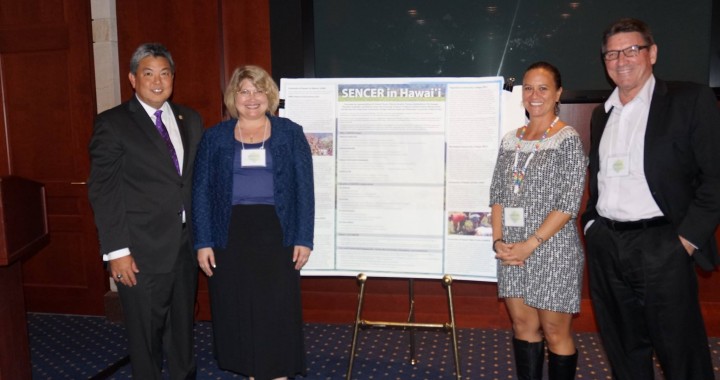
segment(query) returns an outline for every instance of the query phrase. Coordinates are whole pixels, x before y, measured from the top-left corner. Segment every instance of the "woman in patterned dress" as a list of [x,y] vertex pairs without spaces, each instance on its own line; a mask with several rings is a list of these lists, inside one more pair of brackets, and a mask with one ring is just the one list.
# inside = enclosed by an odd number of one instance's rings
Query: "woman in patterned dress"
[[582,246],[577,232],[576,217],[580,206],[586,172],[586,158],[579,135],[573,128],[559,119],[559,101],[562,90],[560,72],[552,65],[545,62],[538,62],[529,66],[524,75],[522,90],[523,104],[529,118],[527,125],[504,135],[500,148],[491,187],[493,246],[498,262],[498,296],[504,300],[513,325],[513,346],[519,379],[541,379],[545,354],[544,341],[548,344],[549,379],[574,379],[577,360],[577,352],[572,335],[572,315],[579,312],[584,258]]

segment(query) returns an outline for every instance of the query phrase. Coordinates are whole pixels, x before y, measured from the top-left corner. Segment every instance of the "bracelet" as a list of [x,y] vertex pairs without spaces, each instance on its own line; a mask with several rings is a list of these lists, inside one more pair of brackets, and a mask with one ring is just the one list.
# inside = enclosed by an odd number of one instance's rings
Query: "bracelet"
[[505,243],[505,241],[502,238],[494,240],[492,246],[492,250],[497,253],[496,247],[496,243],[501,242]]
[[537,240],[538,244],[542,244],[544,241],[544,239],[538,235],[537,234],[533,234],[532,237],[533,237]]

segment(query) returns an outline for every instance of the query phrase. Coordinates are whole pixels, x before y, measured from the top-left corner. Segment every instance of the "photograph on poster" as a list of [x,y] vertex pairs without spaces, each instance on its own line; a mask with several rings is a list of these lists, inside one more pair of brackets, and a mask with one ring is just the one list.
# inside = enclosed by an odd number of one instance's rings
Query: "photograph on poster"
[[452,212],[448,213],[448,235],[464,235],[489,237],[492,235],[492,231],[489,212],[469,212]]
[[332,133],[324,133],[304,133],[307,139],[310,146],[312,156],[332,156],[334,148],[334,141]]

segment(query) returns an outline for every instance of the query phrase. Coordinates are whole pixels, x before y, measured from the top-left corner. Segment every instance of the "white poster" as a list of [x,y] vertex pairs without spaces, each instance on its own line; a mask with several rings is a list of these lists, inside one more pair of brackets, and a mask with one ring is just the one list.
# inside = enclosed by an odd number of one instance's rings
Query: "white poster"
[[313,154],[316,199],[315,246],[309,262],[302,271],[303,275],[354,276],[360,273],[381,277],[440,278],[447,273],[457,279],[496,281],[496,262],[492,251],[489,212],[489,188],[501,133],[510,127],[503,127],[503,114],[513,115],[513,124],[523,112],[519,99],[502,89],[502,77],[482,78],[359,78],[337,79],[281,79],[281,94],[284,104],[279,113],[303,126]]

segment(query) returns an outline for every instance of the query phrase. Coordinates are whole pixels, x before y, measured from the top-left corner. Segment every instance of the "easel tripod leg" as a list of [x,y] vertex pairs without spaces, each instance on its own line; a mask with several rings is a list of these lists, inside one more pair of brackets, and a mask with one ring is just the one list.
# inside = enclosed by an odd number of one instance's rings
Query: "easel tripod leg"
[[358,304],[354,326],[350,354],[348,369],[346,375],[346,380],[351,380],[352,371],[355,355],[356,346],[357,342],[358,331],[360,326],[360,319],[362,311],[364,296],[365,283],[367,279],[367,275],[360,273],[357,277],[358,282],[360,285],[360,289],[358,297]]
[[457,338],[456,327],[451,286],[452,282],[452,277],[448,275],[443,276],[443,281],[445,285],[447,290],[448,302],[450,318],[450,323],[454,356],[455,360],[456,376],[458,380],[461,380],[462,376],[459,358],[458,342]]
[[[415,322],[415,318],[414,307],[415,306],[414,299],[414,279],[410,278],[409,281],[409,303],[410,309],[408,319],[408,323],[411,324]],[[408,330],[409,334],[410,352],[410,362],[414,367],[418,362],[415,357],[415,328],[409,326]]]

